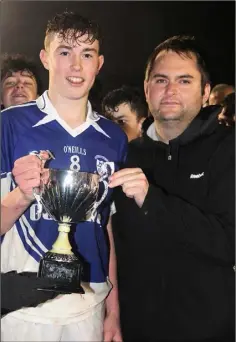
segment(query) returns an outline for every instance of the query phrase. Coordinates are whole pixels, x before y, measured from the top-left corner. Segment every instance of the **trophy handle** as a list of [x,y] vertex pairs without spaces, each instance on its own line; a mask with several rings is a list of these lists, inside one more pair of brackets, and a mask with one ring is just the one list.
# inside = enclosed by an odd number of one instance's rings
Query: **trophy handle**
[[[40,193],[38,194],[35,187],[34,189],[33,187],[32,192],[33,190],[33,194],[38,204],[38,209],[39,213],[41,213],[43,209]],[[31,155],[35,155],[37,157],[42,161],[46,160],[41,156],[42,151],[43,153],[44,151],[42,150],[38,151],[33,151],[28,154]],[[45,151],[46,152],[49,154],[49,160],[51,159],[55,159],[54,155],[48,150]]]
[[41,198],[40,194],[37,194],[36,189],[36,188],[31,189],[33,190],[33,194],[37,202],[38,206],[38,210],[39,214],[42,213],[43,208],[41,200]]
[[91,216],[94,220],[96,215],[95,214],[97,210],[97,209],[99,206],[103,201],[107,195],[108,191],[108,183],[104,181],[100,181],[104,184],[104,191],[99,201],[95,201],[91,215]]

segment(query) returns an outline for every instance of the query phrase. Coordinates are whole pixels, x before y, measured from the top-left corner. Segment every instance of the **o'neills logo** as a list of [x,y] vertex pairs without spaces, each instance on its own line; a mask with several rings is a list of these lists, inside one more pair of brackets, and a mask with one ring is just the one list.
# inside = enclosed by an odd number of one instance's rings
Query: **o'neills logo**
[[65,153],[71,153],[75,154],[73,153],[77,154],[86,155],[86,149],[82,148],[78,146],[69,146],[67,145],[63,147],[64,154]]

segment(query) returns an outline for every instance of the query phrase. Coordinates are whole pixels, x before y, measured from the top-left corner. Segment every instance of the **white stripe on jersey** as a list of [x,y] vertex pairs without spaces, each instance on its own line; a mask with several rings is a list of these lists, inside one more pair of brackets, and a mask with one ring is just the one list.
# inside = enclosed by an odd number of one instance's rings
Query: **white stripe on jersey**
[[[33,240],[38,247],[44,252],[45,252],[49,251],[47,249],[38,238],[35,233],[33,229],[24,214],[19,218],[19,222],[21,226],[24,236],[25,241],[31,249],[35,251],[42,258],[42,254],[39,249],[34,246],[32,242],[28,239],[27,232],[33,239]],[[12,183],[13,189],[17,186],[16,185],[12,179],[10,171],[9,173],[2,173],[1,176],[5,178],[1,178],[1,195],[2,197],[6,195],[10,192]],[[13,230],[15,230],[15,234],[18,234],[18,232],[15,225],[5,234],[4,239],[2,245],[4,245],[9,244],[4,240],[7,239],[7,241],[12,239]],[[4,259],[4,252],[5,248],[1,250],[2,254],[2,258]],[[6,253],[8,254],[8,249],[6,249]],[[24,267],[24,263],[22,263],[22,267]],[[29,256],[30,255],[27,251],[27,255]],[[20,249],[22,249],[22,246],[20,246]],[[10,243],[9,246],[10,248]]]
[[6,172],[1,174],[1,198],[2,198],[10,192],[11,188],[12,179],[11,172],[6,173]]
[[37,261],[26,251],[17,230],[15,224],[5,235],[1,247],[1,272],[5,273],[14,270],[18,272],[28,271],[37,272],[39,265]]
[[21,107],[25,107],[33,105],[37,104],[36,103],[36,101],[30,101],[32,102],[27,102],[23,104],[15,105],[9,107],[2,110],[1,109],[1,113],[2,113],[10,109],[15,108]]
[[[25,240],[29,247],[35,251],[41,258],[42,256],[42,254],[34,247],[32,243],[29,239],[27,235],[27,230],[22,218],[22,216],[25,216],[23,215],[19,218],[19,222],[21,226],[22,230],[24,234]],[[26,221],[27,223],[27,220]]]
[[42,243],[38,238],[35,233],[35,232],[31,226],[30,225],[25,216],[26,215],[22,215],[21,218],[23,222],[27,228],[28,231],[30,236],[32,237],[37,246],[39,246],[42,251],[46,253],[48,250]]

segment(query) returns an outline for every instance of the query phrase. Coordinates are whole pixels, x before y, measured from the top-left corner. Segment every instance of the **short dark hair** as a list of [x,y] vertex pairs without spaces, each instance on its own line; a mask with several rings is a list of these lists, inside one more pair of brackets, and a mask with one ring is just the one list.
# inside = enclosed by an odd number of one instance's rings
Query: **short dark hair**
[[49,36],[52,34],[59,34],[62,39],[67,42],[72,41],[70,40],[77,42],[83,35],[87,34],[88,36],[86,41],[92,44],[95,40],[99,40],[99,51],[101,51],[101,47],[102,41],[101,31],[99,25],[95,22],[80,15],[80,14],[70,11],[66,11],[55,15],[52,19],[48,21],[46,31],[45,39],[44,44],[46,49],[49,43]]
[[30,58],[22,54],[3,54],[1,57],[1,81],[11,76],[13,72],[17,72],[26,71],[33,76],[36,82],[37,86],[37,90],[38,94],[40,94],[42,90],[42,86],[41,81],[39,75],[39,71],[37,66],[33,59]]
[[201,80],[202,94],[204,91],[205,85],[210,82],[210,77],[207,68],[205,60],[205,52],[203,48],[196,43],[195,37],[191,36],[183,35],[177,35],[179,36],[174,36],[166,40],[157,46],[149,57],[146,65],[145,78],[148,81],[152,70],[154,65],[155,60],[158,54],[163,51],[167,51],[171,50],[180,55],[184,55],[190,58],[192,53],[196,58],[197,66],[201,74]]
[[213,87],[211,91],[211,93],[219,92],[223,92],[229,88],[232,88],[232,94],[234,91],[234,87],[233,85],[225,84],[221,83],[223,84],[218,84]]
[[222,104],[224,109],[224,113],[223,114],[225,118],[221,121],[224,121],[228,123],[228,125],[232,126],[235,125],[234,119],[235,115],[235,92],[233,92],[225,97]]
[[122,104],[124,103],[129,105],[131,110],[136,112],[138,121],[142,118],[146,118],[148,114],[148,110],[146,102],[144,97],[138,88],[126,85],[123,85],[121,88],[115,89],[111,91],[103,98],[102,105],[102,111],[105,116],[110,117],[111,117],[111,113],[117,111],[117,107]]

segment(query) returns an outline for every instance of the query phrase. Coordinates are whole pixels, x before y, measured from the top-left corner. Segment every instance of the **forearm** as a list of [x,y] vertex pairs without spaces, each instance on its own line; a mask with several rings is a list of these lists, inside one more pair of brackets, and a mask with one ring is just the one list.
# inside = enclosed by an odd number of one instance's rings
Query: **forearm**
[[119,304],[118,297],[117,276],[116,257],[115,250],[113,236],[111,223],[110,219],[107,227],[110,245],[110,249],[109,270],[109,278],[111,282],[113,287],[108,296],[106,300],[106,309],[107,313],[115,313],[118,317],[119,313]]
[[24,196],[24,195],[20,190],[19,188],[15,188],[14,190],[9,193],[2,199],[1,204],[1,235],[5,234],[8,230],[10,230],[16,221],[24,212],[29,206],[32,201]]

